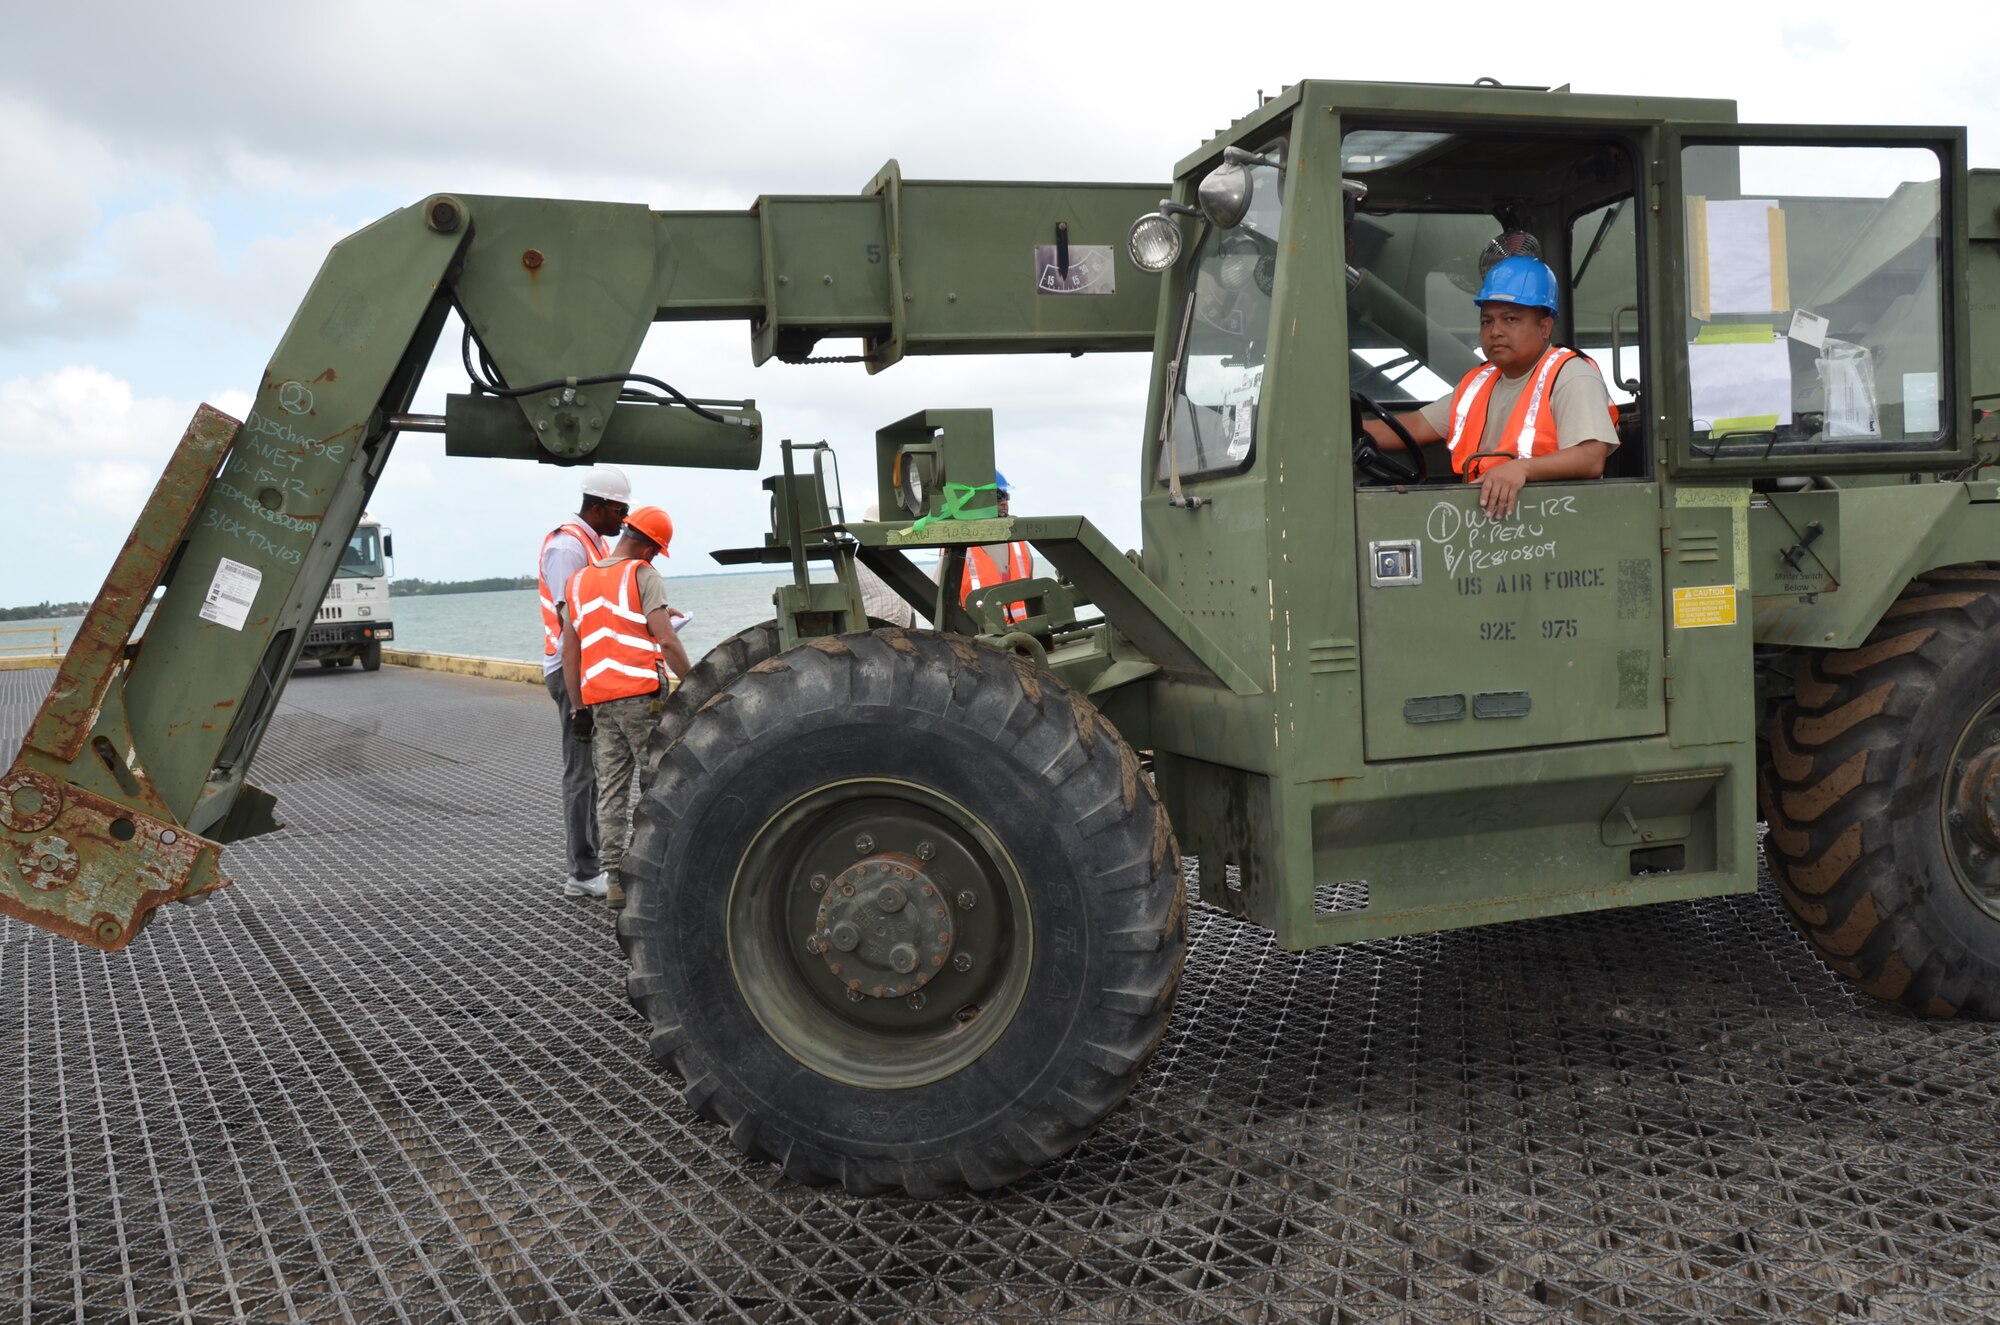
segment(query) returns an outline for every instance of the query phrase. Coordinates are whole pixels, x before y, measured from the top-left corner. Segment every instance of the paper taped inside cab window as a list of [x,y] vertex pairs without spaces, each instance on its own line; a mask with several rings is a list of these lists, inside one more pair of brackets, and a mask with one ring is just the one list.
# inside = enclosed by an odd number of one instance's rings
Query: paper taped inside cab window
[[1714,200],[1696,196],[1689,199],[1692,271],[1690,313],[1704,322],[1719,315],[1784,313],[1790,306],[1784,213],[1773,199]]
[[1688,359],[1695,426],[1715,434],[1766,430],[1788,424],[1792,421],[1792,389],[1788,344],[1770,325],[1708,326],[1689,348]]

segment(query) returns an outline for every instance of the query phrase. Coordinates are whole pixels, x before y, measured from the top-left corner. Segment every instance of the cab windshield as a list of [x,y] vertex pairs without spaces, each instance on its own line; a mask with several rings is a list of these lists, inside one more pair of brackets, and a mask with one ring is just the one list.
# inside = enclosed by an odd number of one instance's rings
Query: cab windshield
[[1176,467],[1181,480],[1241,472],[1251,464],[1271,324],[1283,177],[1279,169],[1260,163],[1249,168],[1253,199],[1243,223],[1227,231],[1205,226],[1194,257],[1175,360],[1178,370],[1156,476],[1165,484]]
[[356,530],[342,553],[336,574],[337,578],[372,578],[382,576],[385,572],[380,543],[380,530],[375,527],[363,527]]

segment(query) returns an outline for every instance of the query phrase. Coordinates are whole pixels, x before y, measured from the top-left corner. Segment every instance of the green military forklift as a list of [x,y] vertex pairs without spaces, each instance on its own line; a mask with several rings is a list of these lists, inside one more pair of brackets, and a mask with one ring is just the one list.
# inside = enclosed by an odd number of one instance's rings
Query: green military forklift
[[[1082,516],[997,514],[994,414],[957,401],[879,426],[862,493],[841,493],[823,444],[778,447],[766,540],[716,555],[793,568],[771,617],[703,657],[668,704],[654,748],[617,930],[656,1055],[743,1151],[857,1192],[996,1188],[1077,1144],[1125,1095],[1167,1027],[1185,952],[1187,895],[1269,929],[1288,950],[1756,889],[1761,850],[1807,943],[1861,989],[1931,1017],[2000,1013],[2000,483],[1984,472],[2000,449],[2000,175],[1968,170],[1962,129],[1739,125],[1731,102],[1583,95],[1563,89],[1299,82],[1181,160],[1169,185],[910,181],[891,162],[856,196],[767,196],[731,213],[439,193],[344,240],[327,260],[240,422],[203,408],[163,474],[0,789],[0,910],[110,951],[126,946],[156,907],[222,887],[221,846],[277,827],[274,801],[245,775],[355,523],[401,432],[440,431],[450,454],[754,469],[765,425],[753,402],[693,397],[632,367],[653,321],[747,321],[756,363],[848,358],[875,373],[912,354],[1152,352],[1147,411],[1122,438],[1140,475],[1142,548],[1123,552]],[[1511,517],[1490,518],[1438,448],[1380,446],[1364,425],[1449,394],[1480,362],[1473,296],[1493,260],[1536,255],[1558,281],[1557,342],[1589,355],[1618,406],[1617,444],[1600,479],[1528,485]],[[959,595],[965,548],[1025,538],[1052,574]],[[438,416],[410,412],[421,371],[456,313],[469,383]],[[867,567],[915,607],[923,629],[870,624],[856,568]],[[908,554],[937,549],[935,579]]]

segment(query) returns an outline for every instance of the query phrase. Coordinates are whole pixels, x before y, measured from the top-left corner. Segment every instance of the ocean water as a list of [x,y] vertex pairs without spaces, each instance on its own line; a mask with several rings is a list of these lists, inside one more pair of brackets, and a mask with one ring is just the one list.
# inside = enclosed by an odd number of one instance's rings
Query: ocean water
[[[535,662],[543,655],[536,591],[530,590],[396,597],[388,603],[396,634],[393,648]],[[676,610],[691,612],[692,618],[679,634],[691,658],[698,659],[716,644],[742,629],[773,617],[773,596],[778,586],[791,580],[786,570],[666,577],[669,600]],[[51,654],[51,629],[57,651],[67,646],[82,618],[57,618],[0,623],[0,657]]]
[[[536,662],[542,657],[541,625],[536,590],[396,597],[389,604],[396,633],[394,648]],[[690,657],[697,659],[730,635],[773,616],[773,595],[779,585],[790,582],[790,570],[665,577],[669,601],[677,611],[690,612],[693,618],[678,632]]]

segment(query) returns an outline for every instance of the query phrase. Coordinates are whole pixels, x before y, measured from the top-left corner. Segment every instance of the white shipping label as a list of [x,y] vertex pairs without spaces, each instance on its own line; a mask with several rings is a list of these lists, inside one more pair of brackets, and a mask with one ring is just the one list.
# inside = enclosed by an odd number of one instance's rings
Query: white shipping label
[[1939,374],[1935,372],[1903,373],[1904,417],[1904,434],[1911,437],[1938,433],[1940,425]]
[[1826,318],[1802,308],[1796,310],[1789,330],[1789,338],[1817,349],[1824,348],[1830,322]]
[[1230,461],[1240,461],[1248,454],[1254,437],[1255,402],[1246,398],[1234,405],[1230,438],[1225,453]]
[[261,583],[261,572],[252,567],[224,557],[220,561],[199,614],[202,619],[239,631],[243,629]]

